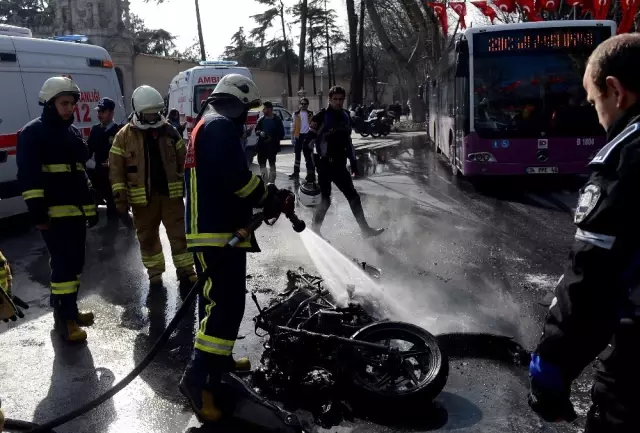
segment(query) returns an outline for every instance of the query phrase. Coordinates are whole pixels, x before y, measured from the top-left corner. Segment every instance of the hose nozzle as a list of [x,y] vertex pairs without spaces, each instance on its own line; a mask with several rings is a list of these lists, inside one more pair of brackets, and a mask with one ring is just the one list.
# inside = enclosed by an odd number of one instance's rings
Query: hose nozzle
[[293,212],[290,214],[285,216],[291,221],[293,228],[295,232],[299,233],[305,230],[306,226],[306,224],[303,220],[299,219],[297,215]]

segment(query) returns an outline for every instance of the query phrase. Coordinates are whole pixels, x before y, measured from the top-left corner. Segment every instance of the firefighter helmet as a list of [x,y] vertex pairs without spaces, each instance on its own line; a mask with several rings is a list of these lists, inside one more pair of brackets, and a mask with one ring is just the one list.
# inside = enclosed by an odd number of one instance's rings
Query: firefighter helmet
[[59,96],[66,95],[70,95],[75,97],[77,101],[80,97],[80,89],[70,78],[59,76],[49,78],[45,81],[39,93],[39,104],[42,105],[52,102]]
[[321,191],[318,185],[314,182],[307,182],[302,184],[299,188],[298,199],[302,205],[310,207],[315,206],[319,204],[321,200]]
[[133,111],[140,114],[147,113],[161,113],[165,108],[165,102],[161,94],[153,87],[146,85],[142,85],[134,90],[132,97],[132,107]]
[[218,83],[212,93],[210,98],[212,103],[219,99],[226,99],[230,97],[236,98],[248,109],[260,107],[261,103],[261,99],[259,91],[254,82],[248,77],[238,74],[227,74]]

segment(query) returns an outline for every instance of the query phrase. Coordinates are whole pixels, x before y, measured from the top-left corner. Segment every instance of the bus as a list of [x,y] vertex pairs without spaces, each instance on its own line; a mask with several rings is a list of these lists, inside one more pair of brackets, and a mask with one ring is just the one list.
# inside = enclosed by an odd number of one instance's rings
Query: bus
[[605,130],[599,125],[596,111],[587,101],[582,82],[587,59],[598,44],[615,34],[616,22],[600,20],[565,20],[498,25],[468,29],[457,38],[432,71],[423,90],[429,109],[427,132],[436,151],[448,159],[454,174],[463,176],[552,174],[577,175],[588,173],[587,164],[606,143]]

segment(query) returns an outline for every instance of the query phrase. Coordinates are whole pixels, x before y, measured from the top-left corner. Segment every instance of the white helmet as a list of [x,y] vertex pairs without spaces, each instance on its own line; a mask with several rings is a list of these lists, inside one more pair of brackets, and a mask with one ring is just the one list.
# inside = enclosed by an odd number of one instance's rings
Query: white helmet
[[[135,124],[142,129],[152,128],[161,126],[164,122],[164,118],[161,113],[165,110],[165,101],[161,94],[153,87],[146,85],[142,85],[134,90],[132,97],[132,108],[135,115],[133,119]],[[147,121],[143,121],[143,114],[159,114],[159,120],[155,122],[151,123]]]
[[301,184],[299,188],[298,194],[298,198],[301,204],[305,206],[314,206],[318,205],[321,201],[321,191],[319,187],[316,183],[309,182]]
[[39,93],[39,104],[44,105],[53,101],[56,97],[64,95],[73,95],[77,101],[80,97],[80,89],[70,78],[59,76],[53,77],[46,80]]
[[258,108],[261,104],[261,99],[259,91],[254,82],[249,78],[239,74],[228,74],[221,79],[216,86],[211,95],[212,100],[234,97],[244,104],[246,108]]

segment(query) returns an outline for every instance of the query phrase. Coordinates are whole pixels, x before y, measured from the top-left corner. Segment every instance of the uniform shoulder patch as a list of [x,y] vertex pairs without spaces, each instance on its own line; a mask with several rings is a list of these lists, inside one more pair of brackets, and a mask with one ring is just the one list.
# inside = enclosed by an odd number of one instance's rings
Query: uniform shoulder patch
[[602,194],[600,186],[591,182],[582,189],[579,198],[574,217],[574,223],[578,224],[585,220],[593,211],[599,203]]
[[602,148],[590,162],[589,165],[601,164],[605,163],[607,159],[614,149],[615,149],[622,143],[626,142],[627,140],[636,138],[640,133],[640,122],[637,122],[630,125],[626,128],[619,134]]
[[112,145],[114,140],[115,136],[110,136],[108,139],[109,144]]

